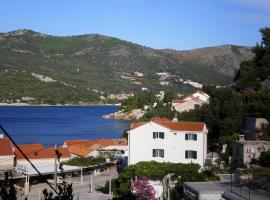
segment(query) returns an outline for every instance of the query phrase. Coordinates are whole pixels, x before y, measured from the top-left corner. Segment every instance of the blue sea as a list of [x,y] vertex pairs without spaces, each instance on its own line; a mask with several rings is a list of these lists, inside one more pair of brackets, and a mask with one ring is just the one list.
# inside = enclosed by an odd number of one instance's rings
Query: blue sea
[[115,120],[108,120],[101,117],[104,115],[117,111],[117,106],[0,106],[0,123],[18,144],[35,143],[40,143],[46,146],[50,146],[55,144],[62,145],[66,139],[84,139],[107,138],[114,138],[121,137],[125,130],[129,129],[130,122]]

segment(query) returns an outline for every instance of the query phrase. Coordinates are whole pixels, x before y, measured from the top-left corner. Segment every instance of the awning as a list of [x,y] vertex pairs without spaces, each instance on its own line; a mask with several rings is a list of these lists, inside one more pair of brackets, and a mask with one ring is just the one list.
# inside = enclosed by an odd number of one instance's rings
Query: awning
[[[54,172],[54,163],[41,163],[39,164],[35,164],[35,166],[41,174],[53,174]],[[16,168],[15,169],[19,172],[24,174],[27,175],[35,176],[39,174],[35,171],[35,170],[30,164],[28,165],[17,164]],[[76,171],[81,170],[81,167],[73,166],[63,165],[64,173],[67,172]],[[60,173],[59,167],[57,167],[57,172]]]

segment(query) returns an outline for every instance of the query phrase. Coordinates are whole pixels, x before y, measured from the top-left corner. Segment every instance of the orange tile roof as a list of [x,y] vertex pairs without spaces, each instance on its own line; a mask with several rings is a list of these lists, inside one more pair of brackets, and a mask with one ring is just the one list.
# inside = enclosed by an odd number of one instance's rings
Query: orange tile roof
[[[176,131],[203,131],[204,125],[204,123],[202,122],[175,122],[167,120],[163,120],[155,119],[153,120],[151,120],[151,121],[156,123],[171,130]],[[137,122],[132,124],[131,129],[134,129],[139,127],[149,122]]]
[[111,145],[115,144],[115,141],[112,139],[98,139],[94,140],[90,140],[87,142],[85,143],[90,146],[96,145],[102,147],[110,146]]
[[[36,151],[41,150],[45,148],[42,144],[21,144],[17,146],[21,147],[19,148],[25,153],[23,154],[28,154],[34,151]],[[17,148],[15,148],[15,153],[16,157],[23,158],[23,156]]]
[[95,150],[109,146],[116,145],[127,145],[127,140],[124,138],[119,138],[117,139],[103,139],[85,140],[66,140],[65,143],[66,143],[68,147],[70,152],[79,156],[86,156],[90,153]]
[[68,147],[69,146],[76,144],[78,144],[88,141],[86,140],[66,140],[65,143]]
[[160,125],[170,129],[170,130],[179,131],[199,131],[199,132],[203,131],[204,125],[204,123],[202,122],[171,122],[173,121],[168,122],[164,122],[156,121],[155,123],[159,124]]
[[167,118],[157,117],[153,117],[153,119],[152,117],[150,121],[171,121],[171,120]]
[[13,150],[13,148],[11,142],[8,138],[0,138],[0,156],[7,156],[14,155]]
[[18,146],[23,150],[33,150],[31,151],[36,150],[44,149],[44,146],[41,144],[19,144]]
[[79,144],[75,144],[69,147],[69,149],[70,153],[80,156],[86,156],[93,151],[93,149],[85,146],[86,145]]
[[88,140],[84,140],[78,141],[80,140],[73,140],[77,142],[76,143],[72,145],[68,145],[70,152],[79,156],[86,156],[91,152],[95,150],[109,146],[116,145],[127,145],[127,140],[123,138],[118,138],[120,139],[100,139]]
[[131,124],[131,129],[134,129],[139,127],[147,123],[148,122],[136,122]]
[[[38,150],[35,150],[31,152],[24,152],[29,159],[44,159],[55,158],[55,148],[53,147],[49,147],[51,148],[46,148]],[[71,156],[68,148],[60,147],[59,146],[58,150],[62,155],[61,154],[61,158],[70,158]],[[16,154],[16,159],[23,159],[25,158],[21,155],[23,154]]]

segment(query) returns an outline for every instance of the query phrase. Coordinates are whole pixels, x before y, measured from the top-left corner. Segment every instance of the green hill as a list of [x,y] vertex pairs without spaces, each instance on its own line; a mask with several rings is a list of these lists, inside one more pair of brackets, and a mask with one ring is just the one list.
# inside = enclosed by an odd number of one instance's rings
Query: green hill
[[[87,102],[100,100],[100,96],[106,96],[107,94],[125,92],[134,92],[139,91],[144,87],[154,91],[172,89],[181,92],[189,91],[195,88],[190,85],[182,82],[186,80],[202,83],[213,83],[221,85],[229,82],[243,60],[248,60],[253,57],[250,47],[243,47],[228,45],[184,51],[177,51],[168,49],[164,50],[159,50],[146,47],[135,44],[115,38],[94,34],[64,37],[59,37],[47,35],[28,30],[24,29],[6,33],[0,33],[0,102],[14,102],[18,101],[23,97],[33,97],[37,103],[76,103],[80,101]],[[165,75],[158,75],[159,72],[166,72]]]

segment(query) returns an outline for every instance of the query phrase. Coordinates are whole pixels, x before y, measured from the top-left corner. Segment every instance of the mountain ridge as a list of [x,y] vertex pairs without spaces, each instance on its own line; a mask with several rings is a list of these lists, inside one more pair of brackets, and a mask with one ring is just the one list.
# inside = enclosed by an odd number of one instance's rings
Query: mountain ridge
[[[54,102],[71,102],[99,100],[100,96],[105,97],[109,93],[133,92],[140,91],[143,87],[157,92],[161,90],[174,90],[180,92],[187,92],[195,89],[192,85],[184,84],[185,79],[203,84],[208,83],[212,83],[221,85],[231,81],[233,76],[242,61],[251,59],[253,55],[250,47],[243,47],[235,45],[223,45],[211,47],[180,51],[171,49],[155,49],[147,47],[113,37],[105,36],[98,34],[90,34],[67,36],[54,36],[41,33],[26,29],[18,30],[5,33],[0,33],[0,74],[6,78],[2,78],[1,84],[5,84],[12,85],[12,88],[5,86],[1,86],[2,93],[0,96],[1,101],[8,99],[14,101],[22,97],[27,96],[34,97],[37,101],[48,102],[48,100]],[[53,94],[69,90],[73,96],[62,94],[64,96]],[[44,80],[56,80],[52,82],[45,82],[37,77],[45,76]],[[54,92],[46,91],[43,87],[51,88]],[[13,87],[15,92],[9,95]],[[22,80],[17,77],[25,77]],[[161,71],[166,74],[160,75]],[[26,80],[31,80],[28,84]],[[33,73],[38,76],[32,76]],[[5,73],[9,73],[8,77]]]

